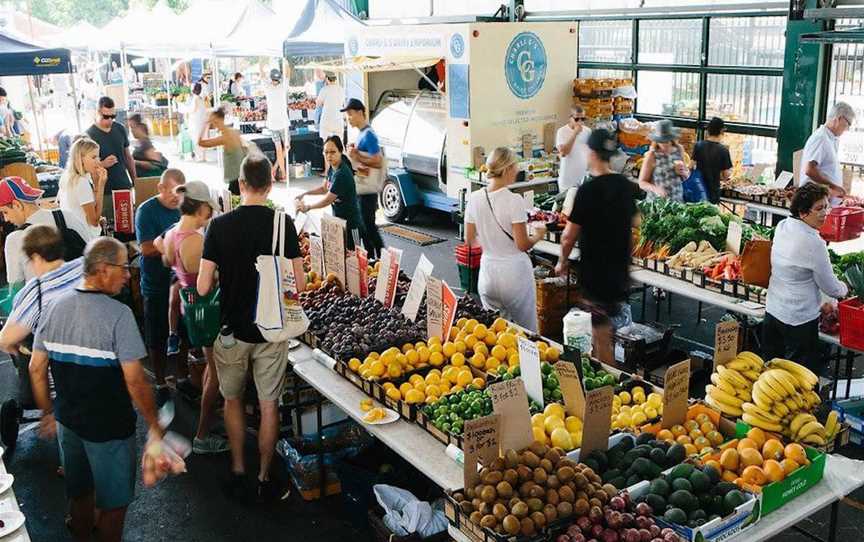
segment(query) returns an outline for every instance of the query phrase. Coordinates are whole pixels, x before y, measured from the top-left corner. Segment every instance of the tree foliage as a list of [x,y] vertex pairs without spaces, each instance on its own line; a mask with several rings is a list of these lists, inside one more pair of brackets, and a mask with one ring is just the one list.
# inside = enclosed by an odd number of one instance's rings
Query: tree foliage
[[[123,14],[131,7],[142,6],[148,8],[152,7],[160,0],[31,0],[32,13],[34,17],[62,27],[69,27],[81,21],[85,21],[98,27]],[[162,0],[170,8],[179,13],[186,9],[191,1],[187,0]],[[28,12],[27,0],[0,0],[1,4],[8,5],[23,12]]]

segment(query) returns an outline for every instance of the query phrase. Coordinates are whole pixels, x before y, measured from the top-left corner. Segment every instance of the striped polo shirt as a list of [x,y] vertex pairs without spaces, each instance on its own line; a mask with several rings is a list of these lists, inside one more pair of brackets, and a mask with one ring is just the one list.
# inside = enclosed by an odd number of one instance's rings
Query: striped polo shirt
[[[13,308],[8,318],[8,322],[13,322],[25,327],[32,332],[36,329],[42,311],[46,310],[56,298],[72,289],[79,283],[83,273],[83,258],[78,258],[69,262],[66,262],[56,269],[30,280],[17,294],[13,302]],[[41,309],[40,306],[40,294],[41,296]]]
[[147,354],[132,312],[127,306],[100,292],[75,288],[56,299],[42,314],[34,340],[34,350],[47,352],[56,393],[54,402],[56,419],[84,440],[95,442],[126,439],[134,433],[136,417],[126,386],[121,365],[126,362],[137,362]]

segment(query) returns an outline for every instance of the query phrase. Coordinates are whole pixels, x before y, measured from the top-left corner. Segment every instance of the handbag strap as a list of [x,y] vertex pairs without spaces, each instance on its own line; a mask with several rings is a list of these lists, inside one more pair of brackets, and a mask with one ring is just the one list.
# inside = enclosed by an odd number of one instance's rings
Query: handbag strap
[[489,197],[488,187],[483,189],[484,193],[486,197],[487,202],[493,217],[501,230],[510,240],[515,242],[513,237],[501,224],[496,214],[492,205],[490,195]]
[[275,256],[284,256],[285,221],[286,220],[284,212],[274,211],[274,221],[272,239],[271,254]]

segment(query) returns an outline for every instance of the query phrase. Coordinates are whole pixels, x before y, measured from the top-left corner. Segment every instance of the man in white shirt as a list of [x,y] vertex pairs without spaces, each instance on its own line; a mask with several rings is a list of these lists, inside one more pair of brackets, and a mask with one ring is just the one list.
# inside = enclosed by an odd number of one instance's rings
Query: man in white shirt
[[798,183],[799,187],[811,182],[827,186],[831,196],[831,204],[838,205],[846,194],[843,184],[842,170],[838,154],[839,144],[839,139],[851,126],[855,118],[855,112],[849,104],[842,102],[837,102],[830,110],[826,123],[816,130],[807,140],[802,155]]
[[559,192],[565,192],[570,188],[579,188],[586,174],[588,165],[587,160],[588,153],[587,140],[592,130],[584,125],[585,115],[583,108],[577,105],[572,108],[568,122],[557,131],[556,140],[556,145],[561,160],[558,180]]
[[265,87],[265,92],[267,107],[266,127],[270,130],[276,153],[276,165],[275,178],[288,179],[285,153],[290,149],[289,124],[287,109],[287,92],[282,80],[282,72],[275,68],[270,71],[270,82]]
[[337,135],[344,140],[344,119],[343,115],[340,111],[345,101],[344,89],[339,84],[335,74],[327,73],[325,80],[325,85],[318,94],[316,105],[322,108],[319,130],[320,137],[324,140],[333,135]]
[[78,218],[68,211],[56,210],[52,211],[39,207],[38,202],[44,191],[32,187],[20,177],[5,177],[0,182],[0,213],[6,221],[20,228],[7,236],[4,249],[6,264],[7,281],[11,286],[33,278],[34,272],[23,250],[23,240],[26,228],[21,226],[49,225],[61,228],[54,213],[59,213],[65,223],[65,227],[74,231],[86,243],[95,237],[90,229]]

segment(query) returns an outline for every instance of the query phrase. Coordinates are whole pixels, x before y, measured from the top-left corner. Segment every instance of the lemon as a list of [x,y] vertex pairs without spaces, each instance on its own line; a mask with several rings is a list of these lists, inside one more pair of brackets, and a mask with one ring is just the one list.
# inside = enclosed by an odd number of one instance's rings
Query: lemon
[[506,360],[508,353],[506,348],[500,345],[496,345],[492,347],[491,352],[492,356],[502,362]]
[[647,403],[652,407],[656,409],[660,409],[662,407],[663,401],[662,395],[655,392],[648,395],[647,399]]
[[582,430],[583,424],[582,420],[575,416],[569,416],[565,418],[565,426],[569,432],[577,432]]
[[477,388],[482,390],[485,386],[485,381],[483,378],[479,377],[475,377],[472,381],[472,385]]
[[621,391],[618,395],[623,405],[629,405],[631,402],[632,398],[630,393],[626,391]]
[[413,389],[412,383],[406,382],[402,384],[399,387],[400,394],[404,397],[407,393],[409,391]]
[[632,421],[633,425],[637,427],[643,425],[647,420],[647,415],[642,412],[638,412],[632,415]]
[[441,373],[436,370],[434,370],[427,374],[425,378],[425,382],[429,385],[437,385],[441,380]]
[[368,369],[361,369],[360,374],[361,377],[365,380],[371,380],[374,376],[371,371],[371,369],[366,368]]
[[485,365],[485,356],[481,353],[475,353],[471,358],[471,365],[481,370]]
[[477,338],[472,335],[468,335],[465,339],[464,344],[465,342],[466,348],[467,349],[469,349],[473,351],[474,346],[478,343]]
[[540,442],[544,444],[548,444],[548,439],[546,434],[544,430],[540,427],[532,426],[532,430],[533,436],[535,441]]
[[554,416],[558,418],[563,422],[566,416],[564,408],[561,404],[557,403],[550,403],[544,408],[544,413],[547,417]]
[[464,387],[460,385],[455,385],[450,389],[450,393],[453,394],[463,391],[464,391]]
[[442,352],[445,357],[449,359],[457,352],[457,350],[453,342],[448,341],[444,343],[442,348]]
[[484,355],[484,357],[489,355],[489,349],[488,347],[485,343],[477,342],[473,348],[474,353],[480,353]]
[[616,395],[614,395],[612,400],[613,408],[620,407],[621,407],[621,402],[620,398]]
[[397,400],[397,401],[402,399],[402,395],[400,391],[394,387],[392,388],[388,388],[386,391],[386,396],[391,399],[393,400]]
[[644,389],[640,386],[635,386],[631,389],[630,393],[635,396],[635,395],[640,394],[644,396],[646,394],[645,393]]
[[499,317],[494,321],[492,325],[492,329],[497,333],[504,331],[507,327],[507,323],[504,319]]
[[436,352],[440,353],[443,351],[443,347],[440,343],[436,343],[429,346],[429,349],[431,353],[436,353]]
[[505,332],[501,334],[498,340],[498,343],[506,348],[515,348],[517,344],[516,337],[511,333]]
[[427,404],[432,404],[436,403],[439,399],[439,396],[427,395],[425,401],[423,401]]
[[444,362],[444,355],[440,352],[432,352],[429,359],[430,364],[436,367],[441,366]]
[[467,348],[467,346],[463,339],[462,341],[458,339],[453,343],[456,350],[459,354],[460,353],[464,354],[466,352]]
[[418,374],[414,374],[409,377],[408,381],[413,385],[420,381],[423,381],[423,377]]
[[549,347],[545,352],[547,360],[551,363],[557,362],[560,358],[560,353],[558,349],[554,347]]
[[455,324],[455,327],[460,328],[460,329],[464,327],[467,321],[467,319],[463,317],[457,320]]
[[457,377],[456,384],[463,389],[467,386],[472,382],[473,378],[472,374],[470,370],[466,370],[459,373]]
[[476,325],[477,327],[478,323],[479,322],[475,319],[470,319],[465,322],[463,328],[467,333],[472,333]]
[[418,349],[422,348],[426,347],[426,343],[422,341],[418,341],[418,342],[414,344],[415,350],[420,350]]
[[361,363],[359,359],[355,358],[351,358],[348,363],[348,366],[351,371],[357,373],[359,370]]
[[630,413],[632,409],[631,406],[627,405],[622,405],[619,410],[622,412]]
[[442,381],[447,382],[454,382],[458,372],[457,368],[451,365],[444,368],[442,375]]
[[376,361],[378,361],[379,360],[385,364],[389,364],[395,362],[396,360],[396,354],[388,351],[381,355]]
[[425,345],[416,350],[418,357],[420,363],[425,363],[429,360],[431,353],[429,349]]
[[425,400],[425,396],[423,392],[419,390],[415,389],[410,389],[405,395],[405,402],[409,404],[415,404],[423,402]]
[[510,353],[508,356],[508,366],[512,368],[513,367],[519,366],[520,362],[520,359],[518,353]]
[[391,378],[397,378],[401,377],[402,373],[402,366],[397,363],[394,363],[387,366],[387,376]]
[[446,379],[442,379],[440,383],[436,385],[438,386],[442,393],[442,395],[449,393],[451,387],[451,383],[447,380]]
[[617,420],[621,427],[632,427],[632,422],[633,424],[632,418],[630,414],[625,412],[623,412],[618,415]]
[[644,411],[645,415],[646,415],[647,419],[653,419],[657,417],[658,417],[659,413],[658,413],[657,409],[653,408],[654,407],[647,406]]
[[432,347],[430,346],[436,345],[440,346],[441,344],[441,340],[438,336],[433,336],[432,338],[431,336],[427,342],[430,348]]
[[375,360],[370,366],[370,371],[372,375],[378,377],[382,376],[385,372],[386,368],[384,363],[380,360]]
[[395,384],[394,384],[391,382],[386,382],[382,384],[382,386],[385,391],[392,388],[396,388]]
[[563,419],[559,418],[555,416],[547,416],[544,421],[544,428],[547,434],[551,435],[554,430],[560,428],[564,429],[566,433],[566,428]]
[[459,331],[457,328],[453,327],[449,330],[448,338],[450,341],[454,341],[458,337]]
[[465,355],[460,352],[456,352],[450,359],[450,364],[455,367],[460,367],[465,365]]
[[545,415],[541,413],[536,413],[531,418],[531,422],[532,426],[537,427],[544,428]]
[[577,433],[572,432],[570,433],[574,449],[577,448],[581,448],[582,440],[582,435],[581,431]]
[[498,367],[500,366],[500,362],[497,358],[493,357],[489,357],[485,362],[484,368],[488,372],[497,371]]
[[566,451],[570,451],[574,448],[572,438],[570,432],[569,433],[565,427],[557,427],[551,434],[550,439],[553,446],[562,448]]
[[408,364],[412,365],[417,365],[419,362],[419,353],[413,349],[408,352],[405,355]]
[[546,342],[542,341],[538,341],[537,340],[536,345],[538,348],[538,350],[543,351],[548,350],[549,346]]
[[428,384],[425,389],[425,392],[427,396],[432,396],[439,397],[441,394],[440,388],[438,386],[433,384]]
[[401,352],[404,354],[408,352],[409,351],[414,349],[414,345],[410,343],[406,343],[401,347]]
[[374,359],[379,359],[380,357],[379,353],[375,352],[371,352],[367,357],[367,359],[376,360]]
[[414,383],[413,388],[414,389],[423,392],[425,392],[427,386],[424,380],[420,380]]

